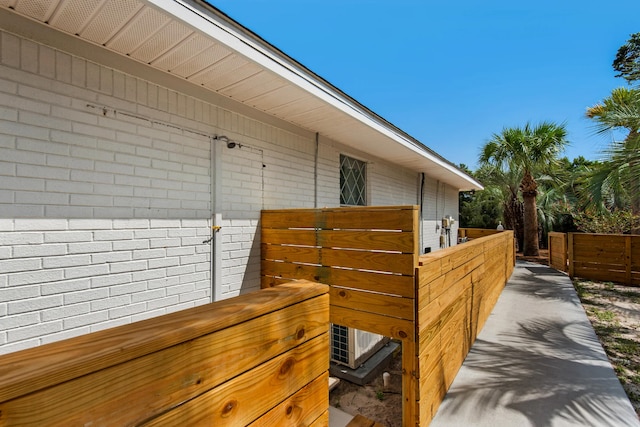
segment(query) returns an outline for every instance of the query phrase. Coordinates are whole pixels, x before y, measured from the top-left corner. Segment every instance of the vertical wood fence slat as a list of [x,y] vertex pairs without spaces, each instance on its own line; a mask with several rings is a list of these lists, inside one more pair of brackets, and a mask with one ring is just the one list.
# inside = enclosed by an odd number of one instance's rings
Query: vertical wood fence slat
[[567,238],[567,248],[568,270],[568,274],[572,279],[575,275],[574,252],[574,233],[568,233]]

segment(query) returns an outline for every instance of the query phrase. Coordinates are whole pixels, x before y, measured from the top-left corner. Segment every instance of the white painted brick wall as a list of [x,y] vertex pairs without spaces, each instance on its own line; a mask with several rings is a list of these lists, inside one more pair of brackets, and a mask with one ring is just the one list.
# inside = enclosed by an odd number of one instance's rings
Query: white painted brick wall
[[[430,247],[432,252],[440,249],[440,237],[442,233],[441,223],[441,219],[445,216],[451,215],[455,221],[450,233],[451,237],[450,241],[452,246],[457,244],[458,217],[458,194],[457,190],[441,182],[426,177],[424,186],[425,204],[422,213],[423,217],[422,228],[422,240],[421,251],[426,247]],[[448,245],[450,239],[446,238],[444,242]]]
[[[222,240],[222,254],[218,254],[221,277],[215,295],[225,298],[256,290],[260,284],[259,210],[314,206],[316,189],[314,185],[315,135],[288,126],[286,130],[218,107],[51,48],[0,31],[0,321],[0,354],[156,316],[211,301],[211,246],[201,242],[211,236],[211,166],[210,141],[205,135],[223,134],[240,144],[235,149],[222,148],[222,228],[215,238]],[[367,160],[370,204],[417,204],[418,175],[363,153],[355,153],[321,136],[318,152],[317,195],[318,206],[339,206],[339,157],[341,153]],[[444,204],[451,204],[451,196],[442,194]]]
[[[3,245],[11,242],[12,258],[0,260],[0,266],[7,279],[0,281],[0,306],[7,314],[0,326],[7,342],[0,350],[6,352],[22,348],[22,341],[33,343],[31,334],[38,329],[24,323],[26,319],[33,323],[34,316],[24,317],[28,314],[36,316],[42,331],[49,333],[68,332],[57,337],[69,337],[73,330],[82,333],[103,328],[105,322],[125,323],[133,320],[133,315],[162,308],[162,312],[174,311],[180,302],[183,308],[209,301],[210,296],[208,267],[210,254],[202,249],[193,239],[203,240],[202,229],[208,231],[208,222],[204,220],[199,228],[197,222],[185,227],[184,221],[177,221],[174,228],[168,228],[166,223],[154,228],[147,221],[147,229],[136,223],[128,225],[137,228],[121,229],[127,224],[114,224],[119,229],[100,229],[100,223],[91,231],[84,230],[48,231],[46,220],[32,219],[32,228],[41,230],[26,232],[18,227],[11,231],[3,231],[0,235]],[[172,248],[180,249],[180,254],[169,254]],[[39,344],[52,338],[42,336]],[[117,247],[119,243],[126,243],[123,247]],[[143,237],[134,237],[137,232]]]
[[418,183],[419,175],[418,173],[397,167],[385,162],[378,161],[368,164],[368,178],[371,190],[369,204],[374,205],[414,205],[419,203],[418,197],[419,190]]
[[[0,353],[5,353],[201,304],[211,300],[210,267],[210,246],[201,244],[210,235],[210,159],[209,138],[126,116],[113,110],[137,113],[138,104],[133,103],[110,82],[125,82],[143,94],[156,87],[122,74],[6,33],[0,34],[0,248]],[[176,127],[186,127],[184,119],[146,107],[145,114],[156,120],[173,120]],[[101,96],[111,108],[106,115],[86,104],[97,104]]]

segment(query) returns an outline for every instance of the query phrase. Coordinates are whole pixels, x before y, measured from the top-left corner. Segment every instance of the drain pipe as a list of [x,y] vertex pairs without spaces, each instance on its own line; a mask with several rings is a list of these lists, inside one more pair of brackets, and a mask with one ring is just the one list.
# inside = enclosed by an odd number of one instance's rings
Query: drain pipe
[[218,141],[212,138],[211,145],[211,173],[211,210],[212,214],[211,221],[211,237],[210,241],[211,265],[211,301],[214,302],[222,299],[222,293],[219,285],[222,283],[221,261],[222,251],[221,239],[216,238],[222,224],[222,166],[223,144],[215,143]]
[[319,134],[317,131],[315,134],[315,143],[314,166],[314,208],[318,208],[318,172],[319,150]]
[[419,203],[419,217],[420,225],[419,229],[420,233],[419,234],[419,238],[420,246],[422,247],[424,243],[424,238],[423,240],[424,232],[424,217],[423,213],[424,209],[424,201],[425,173],[423,172],[420,174],[419,195],[418,199]]

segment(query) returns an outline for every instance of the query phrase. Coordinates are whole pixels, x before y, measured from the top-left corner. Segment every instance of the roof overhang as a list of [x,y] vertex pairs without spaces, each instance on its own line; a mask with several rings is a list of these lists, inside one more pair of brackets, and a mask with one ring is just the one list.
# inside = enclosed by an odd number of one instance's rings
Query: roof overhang
[[[426,175],[461,190],[482,190],[480,184],[454,165],[412,137],[396,127],[213,7],[200,0],[91,0],[0,0],[3,14],[20,15],[50,29],[137,62],[155,71],[171,75],[188,83],[199,92],[208,91],[345,145]],[[32,33],[22,25],[12,24],[12,20],[6,15],[0,24],[28,36]]]

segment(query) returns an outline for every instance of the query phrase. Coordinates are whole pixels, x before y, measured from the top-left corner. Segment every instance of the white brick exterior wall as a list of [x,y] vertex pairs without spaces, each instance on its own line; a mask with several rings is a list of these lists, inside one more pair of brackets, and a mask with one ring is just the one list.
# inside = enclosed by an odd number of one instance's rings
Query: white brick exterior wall
[[[450,235],[450,239],[451,245],[457,245],[457,232],[459,224],[458,191],[450,186],[438,181],[426,177],[423,190],[424,192],[424,202],[422,212],[422,240],[421,251],[428,247],[435,251],[441,248],[441,241],[440,237],[443,233],[441,226],[441,221],[444,216],[451,216],[455,220],[451,228]],[[449,238],[445,234],[445,243],[448,247],[449,242]]]
[[[205,303],[211,301],[210,246],[201,243],[210,236],[210,138],[186,130],[213,131],[202,124],[205,109],[194,101],[181,104],[176,93],[7,33],[0,34],[0,249],[0,353],[4,353]],[[120,110],[156,120],[157,123],[121,114]],[[218,111],[206,108],[207,119]],[[105,111],[90,106],[110,106]],[[194,121],[197,113],[201,122]]]
[[[316,136],[307,131],[247,117],[175,91],[16,36],[0,30],[0,354],[155,316],[258,289],[260,269],[259,214],[261,209],[306,207],[339,205],[339,154],[354,155],[368,163],[369,204],[384,205],[418,204],[419,175],[320,137],[316,160]],[[425,231],[446,213],[457,217],[457,193],[451,189],[440,191],[437,213],[430,201],[425,208]],[[212,182],[221,181],[219,234],[220,253],[212,254],[212,245],[202,243],[212,235]],[[222,148],[220,159],[212,159],[212,137],[221,134],[240,143],[234,149]],[[435,197],[436,183],[428,181],[424,189],[428,201]],[[212,256],[220,273],[220,282],[212,285]],[[424,232],[424,244],[437,250],[432,233]]]

